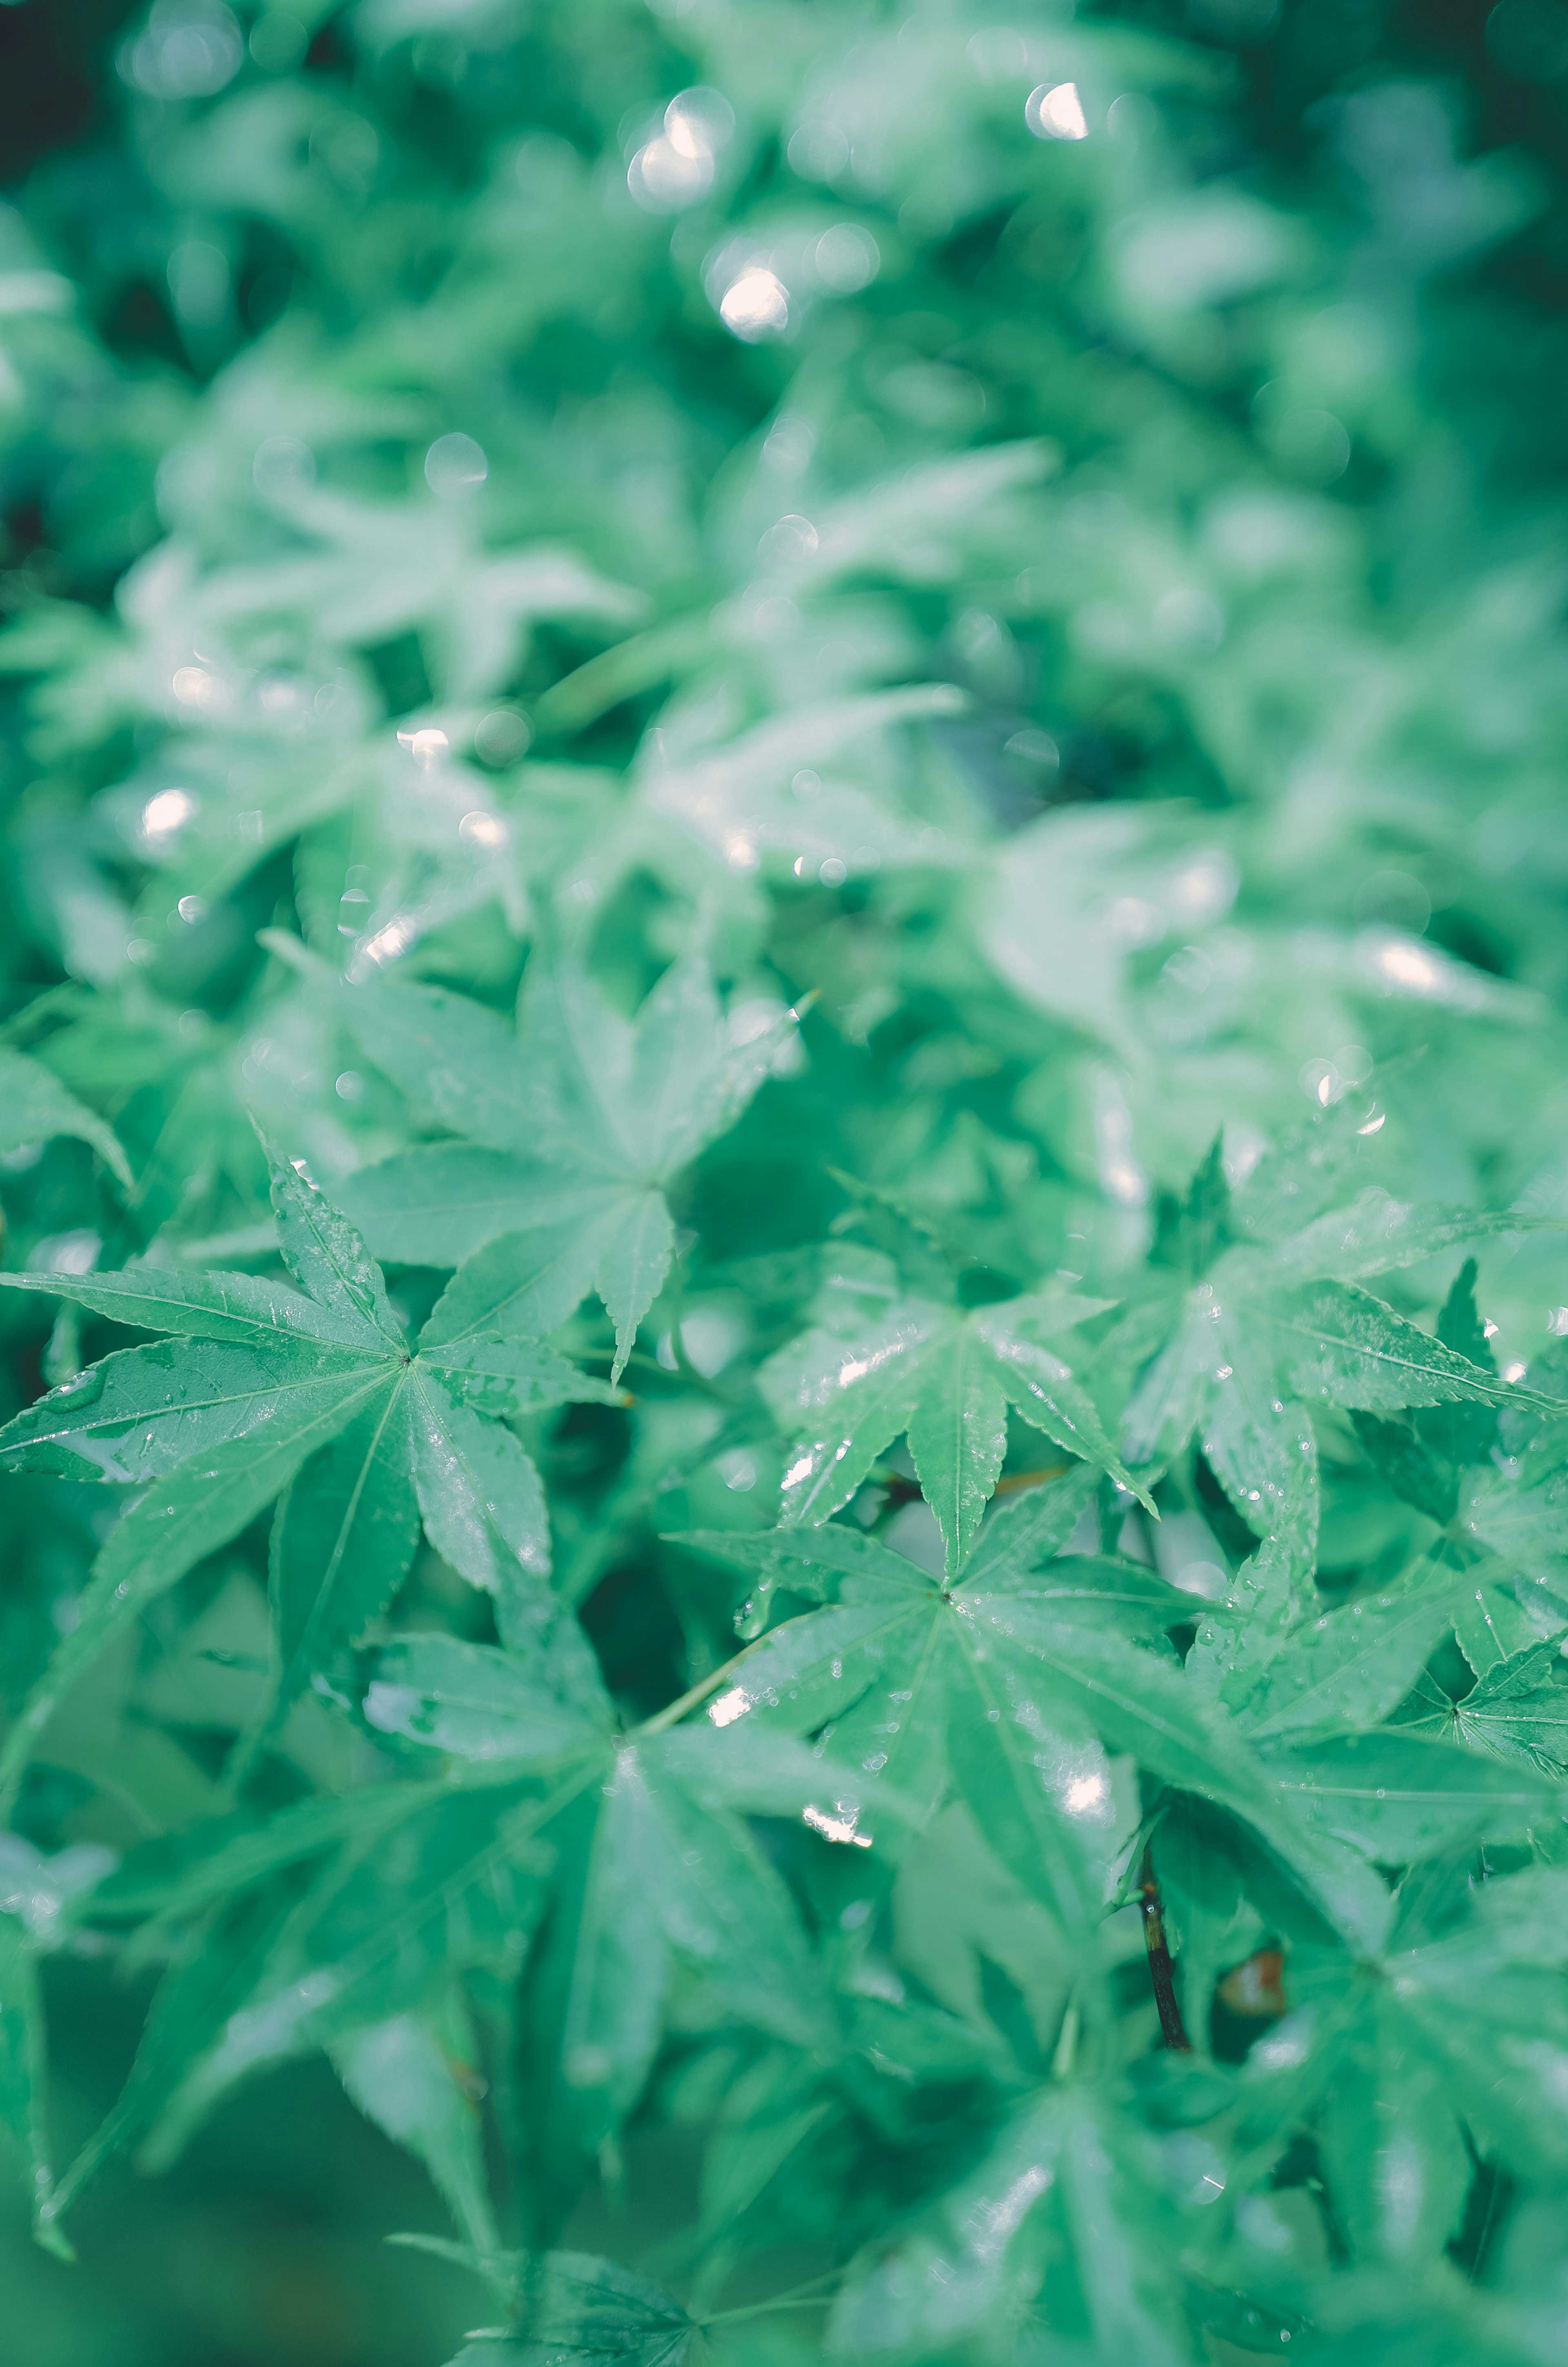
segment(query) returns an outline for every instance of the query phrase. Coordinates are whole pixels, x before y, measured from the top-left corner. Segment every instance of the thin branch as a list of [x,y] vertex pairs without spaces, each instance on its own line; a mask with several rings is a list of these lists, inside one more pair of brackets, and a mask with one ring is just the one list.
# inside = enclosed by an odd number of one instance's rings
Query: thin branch
[[1001,1495],[1039,1486],[1062,1475],[1073,1467],[1069,1461],[1059,1461],[1036,1468],[1003,1475],[996,1483],[995,1495]]
[[1192,2052],[1175,1989],[1174,1969],[1166,1940],[1161,1896],[1153,1867],[1151,1845],[1145,1844],[1141,1866],[1139,1887],[1146,1950],[1164,2044],[1167,2050],[1185,2053]]
[[830,2305],[833,2294],[822,2289],[836,2285],[843,2278],[843,2268],[835,2268],[765,2301],[709,2314],[698,2320],[703,2327],[733,2324],[783,2310],[824,2308]]
[[676,1724],[689,1711],[718,1688],[723,1681],[751,1652],[753,1645],[749,1644],[728,1660],[691,1687],[677,1699],[631,1730],[631,1739],[650,1738]]

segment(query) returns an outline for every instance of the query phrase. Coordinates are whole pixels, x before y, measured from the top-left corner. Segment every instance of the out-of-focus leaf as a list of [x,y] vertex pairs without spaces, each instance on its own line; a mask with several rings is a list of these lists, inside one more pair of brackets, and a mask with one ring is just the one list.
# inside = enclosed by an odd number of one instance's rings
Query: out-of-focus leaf
[[610,2261],[579,2253],[554,2251],[517,2265],[517,2331],[478,2335],[460,2352],[451,2367],[542,2367],[549,2360],[582,2361],[584,2367],[676,2367],[692,2355],[699,2331],[690,2317],[655,2286]]
[[472,2030],[457,1999],[450,1995],[422,2013],[403,2014],[356,2033],[331,2047],[334,2063],[350,2097],[385,2133],[422,2158],[470,2241],[482,2252],[494,2253],[499,2240],[486,2185],[477,2095],[483,2089]]
[[[464,1199],[463,1244],[479,1246],[496,1232],[540,1233],[551,1279],[548,1297],[523,1299],[532,1321],[546,1330],[595,1285],[617,1326],[617,1379],[642,1319],[665,1279],[673,1251],[673,1229],[660,1187],[736,1115],[761,1078],[755,1058],[728,1045],[706,968],[690,963],[668,970],[631,1025],[608,1008],[586,977],[569,966],[529,977],[515,1037],[492,1015],[444,991],[387,984],[349,991],[345,1008],[369,1058],[445,1124],[494,1150],[527,1155],[516,1198]],[[369,1201],[351,1184],[346,1205],[361,1210],[374,1243],[424,1240],[423,1256],[437,1257],[443,1241],[425,1222],[449,1201],[456,1153],[436,1152],[371,1178]],[[511,1306],[539,1289],[531,1240],[517,1244]],[[509,1171],[483,1167],[473,1172],[490,1195]]]
[[12,1152],[63,1135],[82,1139],[97,1151],[128,1192],[132,1186],[132,1176],[126,1154],[113,1128],[74,1096],[48,1068],[8,1047],[0,1047],[0,1150]]
[[51,2173],[45,2123],[44,2037],[36,1955],[30,1951],[20,1918],[12,1912],[0,1917],[0,2136],[12,2182],[35,2214],[41,2213],[50,2194]]

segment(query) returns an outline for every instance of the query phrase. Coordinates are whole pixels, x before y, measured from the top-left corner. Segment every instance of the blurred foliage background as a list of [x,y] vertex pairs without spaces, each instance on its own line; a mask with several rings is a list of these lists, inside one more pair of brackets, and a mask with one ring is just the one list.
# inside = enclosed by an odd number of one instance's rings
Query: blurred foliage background
[[[1010,1270],[1076,1265],[1092,1289],[1146,1245],[1159,1194],[1182,1186],[1221,1119],[1264,1135],[1406,1052],[1389,1172],[1483,1205],[1568,1188],[1564,494],[1568,488],[1568,11],[1556,0],[1208,0],[1094,9],[887,8],[762,0],[381,0],[245,10],[217,0],[28,0],[0,8],[1,1005],[12,1042],[114,1124],[140,1180],[124,1201],[83,1139],[0,1119],[7,1263],[244,1259],[258,1180],[244,1104],[332,1178],[396,1144],[398,1108],[258,930],[508,1003],[535,931],[584,946],[628,1005],[696,931],[764,1013],[814,989],[802,1121]],[[426,2182],[312,2062],[240,2093],[164,2180],[108,2179],[81,2206],[72,2270],[6,2225],[7,2338],[32,2367],[389,2367],[445,2358],[475,2308],[466,2280],[381,2237],[445,2222]],[[578,1442],[580,1591],[618,1692],[648,1709],[712,1662],[727,1614],[647,1581],[643,1498],[603,1485],[590,1433]],[[113,1791],[199,1806],[203,1770],[155,1721],[202,1726],[174,1698],[85,1712],[25,1795],[24,1829],[43,1850],[120,1844]],[[108,2107],[145,1998],[62,1954],[48,1980],[62,2154]],[[6,1690],[16,1700],[97,1540],[73,1497],[6,1497]],[[767,1191],[778,1250],[812,1239],[835,1205],[807,1151],[742,1127],[683,1212],[722,1262],[729,1213]],[[1530,1250],[1494,1280],[1496,1353],[1524,1371],[1546,1318]],[[12,1406],[74,1363],[28,1308],[8,1321]],[[690,2177],[679,2130],[651,2128],[644,2194]],[[1034,88],[1071,89],[1078,116],[1025,119]]]

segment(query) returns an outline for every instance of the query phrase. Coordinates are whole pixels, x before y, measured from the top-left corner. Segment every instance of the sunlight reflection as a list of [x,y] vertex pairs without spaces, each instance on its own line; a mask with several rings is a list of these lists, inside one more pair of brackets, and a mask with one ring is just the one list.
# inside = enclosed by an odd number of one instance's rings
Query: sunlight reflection
[[775,273],[763,265],[754,265],[744,270],[723,293],[719,305],[720,317],[734,335],[745,342],[754,342],[769,334],[782,334],[790,323],[790,302],[787,290]]
[[1070,82],[1051,86],[1043,85],[1036,88],[1026,102],[1025,116],[1028,126],[1037,138],[1062,141],[1080,141],[1087,137],[1088,126],[1077,86]]

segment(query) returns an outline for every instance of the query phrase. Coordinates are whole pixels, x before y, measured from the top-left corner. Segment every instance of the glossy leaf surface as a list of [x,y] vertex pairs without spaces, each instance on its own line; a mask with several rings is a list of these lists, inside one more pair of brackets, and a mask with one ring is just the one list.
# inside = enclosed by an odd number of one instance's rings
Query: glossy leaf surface
[[1568,1024],[1561,266],[1568,243],[1568,20],[1553,0],[1414,12],[1233,0],[1024,9],[780,6],[776,0],[39,0],[3,11],[6,148],[0,220],[0,2252],[9,2367],[1223,2367],[1263,2355],[1359,2367],[1561,2367],[1568,2260]]

